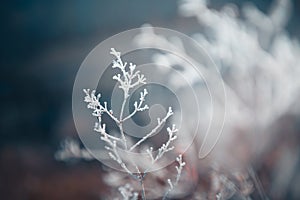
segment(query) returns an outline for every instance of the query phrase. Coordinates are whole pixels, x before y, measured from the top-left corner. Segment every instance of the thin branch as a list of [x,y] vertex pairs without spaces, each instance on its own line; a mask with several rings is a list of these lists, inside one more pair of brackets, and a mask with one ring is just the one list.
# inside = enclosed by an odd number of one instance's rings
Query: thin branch
[[169,147],[171,142],[177,139],[177,135],[174,134],[178,132],[178,129],[176,129],[174,123],[171,130],[169,127],[167,129],[169,137],[166,143],[165,143],[159,148],[158,153],[154,160],[152,160],[153,164],[155,162],[162,157],[165,153],[174,149],[174,146]]
[[143,111],[148,109],[150,108],[146,105],[142,107],[142,105],[145,100],[145,98],[148,93],[146,89],[144,89],[144,91],[140,93],[140,100],[138,105],[136,101],[134,104],[134,108],[135,107],[134,111],[122,120],[122,122],[123,122],[129,119],[135,115],[138,111]]
[[111,110],[108,110],[107,103],[105,101],[103,106],[100,102],[101,94],[99,93],[96,97],[95,92],[95,90],[92,90],[90,93],[90,89],[83,89],[83,90],[86,95],[84,101],[88,103],[87,107],[93,110],[93,116],[99,117],[101,118],[103,113],[107,113],[109,117],[117,123],[119,123],[119,121],[113,114]]
[[119,120],[120,118],[120,123],[118,125],[121,135],[125,149],[127,149],[127,141],[124,133],[122,120],[124,109],[126,102],[127,98],[125,94],[124,97],[123,102],[121,108],[120,115]]
[[[176,129],[174,124],[173,123],[172,129],[168,127],[167,129],[169,136],[169,137],[166,143],[165,143],[160,147],[156,156],[154,158],[153,153],[153,147],[148,148],[146,151],[146,152],[149,156],[151,159],[152,164],[154,164],[161,158],[162,158],[165,153],[174,149],[174,146],[172,146],[170,147],[171,142],[177,139],[177,135],[175,135],[178,131],[178,129]],[[148,173],[148,171],[152,168],[150,167],[146,169],[144,173]]]
[[175,166],[175,167],[177,171],[177,173],[176,178],[174,183],[169,179],[167,180],[169,185],[169,188],[164,195],[162,199],[163,200],[165,200],[169,194],[178,184],[179,180],[180,180],[183,168],[186,164],[182,159],[182,155],[180,154],[176,159],[176,160],[178,164],[178,166]]
[[167,114],[162,120],[158,119],[158,123],[156,127],[141,139],[128,150],[132,151],[133,150],[143,142],[156,133],[159,128],[164,124],[169,117],[173,115],[173,112],[170,106]]

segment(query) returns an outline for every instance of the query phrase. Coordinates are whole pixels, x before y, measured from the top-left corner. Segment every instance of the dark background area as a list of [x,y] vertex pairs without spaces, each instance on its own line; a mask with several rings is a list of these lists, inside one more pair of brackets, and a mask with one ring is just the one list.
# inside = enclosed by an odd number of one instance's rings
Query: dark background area
[[[178,1],[170,0],[154,0],[150,1],[132,0],[121,1],[111,0],[93,0],[89,1],[83,0],[26,0],[1,2],[0,10],[1,16],[1,30],[0,34],[1,46],[0,93],[0,199],[97,199],[105,189],[102,185],[101,180],[99,167],[101,163],[95,162],[90,165],[83,163],[76,165],[65,164],[54,160],[54,153],[59,147],[60,141],[67,137],[77,137],[72,118],[71,101],[72,89],[77,70],[87,54],[101,41],[111,36],[127,29],[139,27],[145,23],[150,23],[154,26],[159,26],[176,29],[187,33],[191,30],[195,30],[194,23],[195,19],[186,19],[180,16],[177,9]],[[287,28],[292,37],[299,37],[299,21],[300,1],[294,0],[293,14]],[[262,10],[267,11],[272,1],[268,0],[251,1]],[[215,0],[210,4],[217,9],[229,1],[241,5],[246,1],[235,0],[231,1]]]

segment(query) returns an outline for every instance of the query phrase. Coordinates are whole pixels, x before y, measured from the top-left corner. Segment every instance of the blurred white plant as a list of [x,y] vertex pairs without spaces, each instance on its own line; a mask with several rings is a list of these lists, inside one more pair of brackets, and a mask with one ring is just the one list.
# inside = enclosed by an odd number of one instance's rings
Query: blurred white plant
[[[276,0],[267,15],[251,4],[244,6],[240,12],[235,4],[228,4],[218,11],[210,7],[208,0],[181,0],[179,7],[180,14],[186,17],[195,17],[199,24],[199,32],[192,34],[192,38],[204,49],[216,64],[223,80],[227,96],[226,115],[226,120],[221,139],[212,154],[211,159],[215,162],[222,162],[233,167],[240,168],[250,166],[252,162],[260,163],[258,159],[272,144],[274,138],[270,129],[271,125],[282,116],[288,113],[300,114],[297,104],[300,93],[300,64],[299,60],[300,54],[300,48],[298,40],[292,39],[284,29],[289,17],[291,4],[289,0]],[[141,32],[135,39],[138,46],[150,45],[159,49],[170,48],[184,57],[198,64],[199,69],[207,80],[213,83],[214,79],[210,80],[213,66],[208,65],[201,52],[191,52],[179,38],[173,37],[168,38],[155,33],[155,29],[150,30],[147,24],[148,28]],[[193,71],[192,66],[170,53],[160,53],[153,56],[154,62],[176,68],[180,67],[180,73],[192,80],[198,94],[203,96],[200,106],[209,107],[205,98],[205,88],[203,83]],[[168,73],[169,78],[168,82],[177,86],[178,91],[184,92],[184,87],[172,79],[172,71],[162,70],[162,73]],[[214,116],[222,115],[222,102],[215,101],[214,106]],[[201,126],[206,126],[211,113],[201,113]],[[294,160],[284,164],[284,166],[294,166],[299,153],[294,154]],[[181,128],[188,130],[190,120],[186,119]],[[196,144],[201,144],[203,140],[203,135],[199,134]],[[196,55],[199,54],[199,60],[193,59],[190,55]],[[217,136],[212,134],[208,136],[213,141]],[[193,160],[195,155],[185,155]],[[211,128],[218,125],[217,121]],[[288,180],[282,182],[288,184]]]
[[133,192],[133,189],[130,184],[126,183],[128,184],[125,184],[125,186],[122,186],[118,188],[118,189],[121,194],[123,198],[123,200],[138,200],[138,194],[137,192]]
[[92,160],[95,158],[85,149],[80,147],[80,145],[76,140],[72,139],[66,139],[62,142],[61,147],[62,148],[55,153],[55,157],[57,160],[64,161],[68,161],[72,159],[79,159],[88,160]]
[[[84,89],[85,96],[84,100],[87,104],[87,108],[93,110],[92,115],[97,118],[94,129],[97,132],[101,133],[101,140],[105,142],[106,146],[105,147],[111,159],[118,163],[125,172],[135,179],[139,181],[142,193],[142,199],[146,199],[144,180],[146,176],[151,168],[150,166],[142,172],[140,168],[136,162],[120,153],[120,149],[130,152],[135,152],[138,147],[148,139],[156,134],[161,127],[167,122],[168,118],[172,116],[173,112],[170,106],[165,117],[157,119],[157,126],[153,128],[150,132],[143,137],[134,144],[131,144],[132,142],[125,134],[123,127],[124,122],[134,116],[137,112],[141,112],[149,109],[148,105],[143,105],[146,97],[148,93],[146,89],[141,92],[139,100],[134,102],[134,111],[127,116],[123,116],[125,106],[134,88],[138,86],[146,83],[146,78],[136,69],[136,65],[130,62],[129,65],[121,59],[121,53],[112,48],[110,53],[117,58],[113,62],[112,68],[119,69],[121,73],[114,75],[113,79],[117,81],[121,90],[123,91],[123,99],[119,116],[115,116],[113,111],[108,108],[107,102],[102,103],[100,102],[101,94],[96,94],[95,90],[90,91],[90,89]],[[167,130],[169,136],[167,141],[159,148],[156,154],[153,151],[153,147],[149,147],[146,151],[153,165],[168,152],[174,149],[172,145],[173,141],[177,139],[177,135],[178,130],[173,123],[172,128],[168,127]],[[116,124],[119,128],[120,136],[109,134],[106,129],[106,125],[102,121],[102,114],[107,114]],[[182,156],[180,154],[176,161],[180,164],[177,168],[177,177],[174,185],[169,178],[168,183],[172,186],[165,195],[165,199],[168,194],[177,184],[181,175],[182,169],[185,164],[182,160]],[[130,188],[125,186],[118,188],[124,199],[133,199],[137,198]],[[135,172],[127,166],[130,162],[134,164]]]
[[[258,126],[262,128],[266,127],[281,115],[287,112],[296,100],[300,89],[300,67],[299,60],[300,50],[298,41],[290,39],[283,29],[285,23],[289,12],[289,0],[278,0],[268,16],[252,6],[245,6],[244,11],[246,19],[239,18],[237,8],[232,5],[225,6],[220,12],[208,7],[206,0],[183,0],[180,4],[180,13],[188,17],[196,17],[203,28],[192,36],[212,58],[217,65],[220,71],[224,82],[228,100],[227,119],[227,123],[231,126],[231,130],[239,125],[246,127]],[[166,46],[171,47],[185,57],[197,62],[190,57],[187,49],[179,38],[166,38],[146,29],[147,31],[141,33],[136,39],[137,44],[141,46],[147,43],[160,48]],[[155,62],[162,63],[172,66],[183,66],[182,73],[194,81],[194,85],[202,82],[188,65],[170,53],[159,54],[154,57]],[[206,64],[199,61],[200,70],[207,78],[211,72]],[[179,84],[178,89],[185,90]],[[205,120],[205,115],[200,117]],[[172,78],[169,82],[173,83]],[[265,30],[261,30],[264,26]],[[265,41],[269,41],[267,45]]]

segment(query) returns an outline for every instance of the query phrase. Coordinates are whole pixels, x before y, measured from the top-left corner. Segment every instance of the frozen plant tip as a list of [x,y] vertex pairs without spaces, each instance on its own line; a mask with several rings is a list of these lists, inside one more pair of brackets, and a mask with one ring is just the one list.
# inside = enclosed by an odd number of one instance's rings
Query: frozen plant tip
[[177,171],[177,174],[175,183],[177,184],[180,178],[182,171],[183,167],[187,164],[184,162],[183,162],[181,153],[176,159],[176,161],[177,161],[179,165],[175,167]]
[[143,74],[140,74],[140,71],[135,71],[136,65],[132,63],[129,64],[129,71],[126,71],[127,62],[123,62],[121,58],[121,53],[116,51],[114,48],[111,48],[111,50],[110,54],[115,56],[117,58],[113,62],[112,68],[117,68],[121,70],[121,74],[117,74],[113,76],[113,79],[118,81],[120,85],[119,88],[123,90],[124,92],[124,98],[128,98],[129,96],[129,90],[140,84],[144,84],[146,83],[146,79]]
[[163,198],[163,200],[167,198],[168,194],[177,186],[181,176],[183,168],[186,164],[182,159],[182,155],[180,154],[176,159],[176,160],[178,164],[178,166],[175,166],[175,167],[177,171],[177,173],[176,178],[174,184],[169,178],[167,181],[169,185],[169,189],[166,192]]

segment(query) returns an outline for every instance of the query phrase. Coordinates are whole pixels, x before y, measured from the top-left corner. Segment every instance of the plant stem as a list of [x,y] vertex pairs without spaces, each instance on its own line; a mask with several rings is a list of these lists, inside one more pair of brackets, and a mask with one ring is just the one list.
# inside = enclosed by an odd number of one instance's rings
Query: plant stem
[[119,127],[123,142],[125,148],[127,151],[127,143],[123,128],[123,114],[126,103],[128,97],[128,93],[124,92],[124,97],[123,102],[121,108],[119,122]]
[[144,183],[144,178],[140,173],[141,180],[140,178],[140,182],[142,190],[142,199],[145,200],[146,200],[145,190]]

